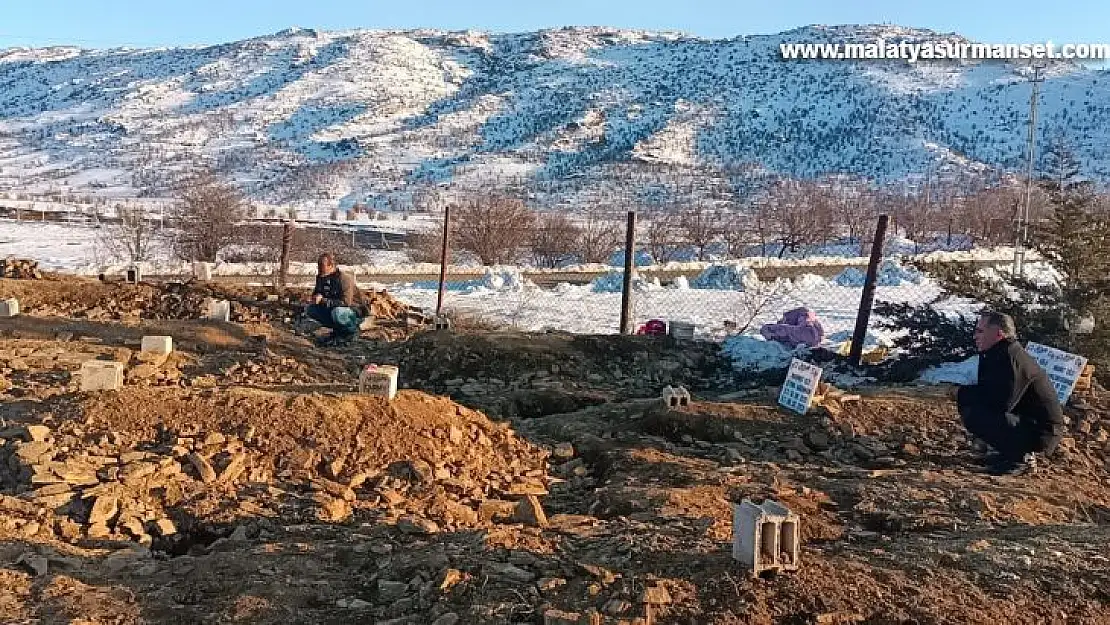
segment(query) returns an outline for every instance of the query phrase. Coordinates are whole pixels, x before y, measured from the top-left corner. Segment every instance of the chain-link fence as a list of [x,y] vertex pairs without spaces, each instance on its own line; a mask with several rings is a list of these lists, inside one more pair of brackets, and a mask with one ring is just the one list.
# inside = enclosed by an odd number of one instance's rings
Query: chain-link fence
[[[692,227],[664,230],[651,220],[611,212],[596,221],[608,224],[609,252],[603,263],[569,265],[565,262],[521,270],[518,266],[489,266],[483,274],[445,280],[442,307],[446,313],[464,314],[524,330],[558,330],[579,333],[609,333],[672,334],[716,340],[742,335],[799,343],[818,343],[847,353],[861,310],[870,311],[870,302],[921,304],[935,300],[941,289],[912,264],[920,245],[901,239],[893,228],[885,229],[879,255],[870,258],[877,226],[857,226],[858,236],[791,244],[782,240],[761,241],[749,236],[747,247],[736,244],[744,237],[728,228],[743,228],[743,224],[716,219],[700,238],[690,236]],[[530,225],[532,240],[555,241],[576,225],[572,222],[553,223]],[[874,319],[863,326],[864,351],[881,349],[889,336]],[[965,261],[983,264],[1007,262],[1000,257],[993,261],[965,252]],[[429,307],[437,304],[426,294],[430,285],[422,285],[425,292],[416,303]],[[633,237],[628,237],[627,223],[634,223]]]

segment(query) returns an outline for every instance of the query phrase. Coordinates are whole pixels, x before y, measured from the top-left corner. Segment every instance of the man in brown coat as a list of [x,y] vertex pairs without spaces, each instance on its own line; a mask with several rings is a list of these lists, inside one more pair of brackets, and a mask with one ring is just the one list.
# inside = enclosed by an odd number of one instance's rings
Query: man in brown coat
[[369,310],[353,277],[339,269],[332,254],[324,253],[318,257],[318,274],[311,298],[312,303],[308,306],[306,312],[308,316],[325,327],[332,329],[332,333],[317,343],[323,345],[345,343],[357,338],[360,325],[369,314]]

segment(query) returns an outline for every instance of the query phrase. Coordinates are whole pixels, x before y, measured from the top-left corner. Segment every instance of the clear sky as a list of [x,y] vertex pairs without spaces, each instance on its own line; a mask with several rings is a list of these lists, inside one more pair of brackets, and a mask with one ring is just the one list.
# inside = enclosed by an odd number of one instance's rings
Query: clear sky
[[711,38],[773,33],[811,24],[889,23],[959,33],[975,40],[992,43],[1110,43],[1110,0],[936,0],[929,2],[915,0],[591,0],[143,0],[0,0],[0,47],[71,44],[86,47],[195,45],[227,42],[270,33],[292,26],[323,29],[432,27],[451,30],[472,29],[495,32],[514,32],[571,25],[593,25],[680,31]]

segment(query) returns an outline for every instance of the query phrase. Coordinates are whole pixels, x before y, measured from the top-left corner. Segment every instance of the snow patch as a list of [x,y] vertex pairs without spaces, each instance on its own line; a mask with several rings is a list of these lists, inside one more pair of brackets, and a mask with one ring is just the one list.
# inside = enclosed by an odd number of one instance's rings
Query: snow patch
[[760,283],[758,278],[750,266],[742,262],[730,262],[726,263],[716,263],[709,266],[690,283],[691,288],[700,289],[745,291],[755,287]]

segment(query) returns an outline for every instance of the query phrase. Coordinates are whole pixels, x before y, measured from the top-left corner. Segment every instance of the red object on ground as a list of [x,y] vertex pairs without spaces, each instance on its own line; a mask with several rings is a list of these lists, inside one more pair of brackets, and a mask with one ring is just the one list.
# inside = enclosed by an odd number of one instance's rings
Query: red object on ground
[[647,322],[637,330],[637,335],[661,336],[665,336],[667,333],[667,325],[664,320],[656,319],[652,319]]

